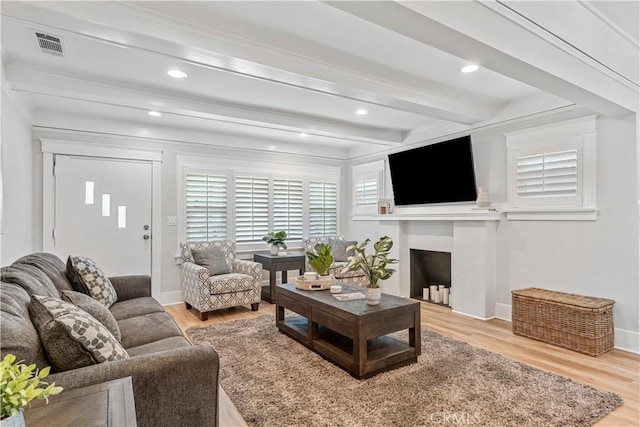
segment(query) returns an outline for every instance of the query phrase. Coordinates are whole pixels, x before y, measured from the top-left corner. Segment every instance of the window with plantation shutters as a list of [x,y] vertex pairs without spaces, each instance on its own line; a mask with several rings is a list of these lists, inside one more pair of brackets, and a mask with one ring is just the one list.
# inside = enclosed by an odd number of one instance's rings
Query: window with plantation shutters
[[318,181],[309,181],[309,232],[310,236],[324,236],[337,234],[337,184],[334,182]]
[[352,176],[353,184],[352,188],[353,198],[353,213],[377,213],[378,203],[384,193],[383,188],[383,180],[385,163],[381,160],[352,166]]
[[202,173],[187,173],[185,177],[185,232],[187,241],[212,240],[221,240],[227,238],[227,177],[223,175],[218,175]]
[[269,231],[269,179],[264,177],[235,176],[235,238],[236,242],[259,242]]
[[544,152],[539,154],[519,157],[516,160],[517,171],[516,176],[517,196],[522,197],[534,197],[560,195],[565,196],[574,196],[578,194],[578,153],[577,149],[552,152]]
[[364,177],[356,181],[354,185],[355,199],[355,205],[360,206],[372,205],[377,206],[378,198],[378,176],[371,176],[369,177]]
[[507,147],[508,205],[506,209],[508,219],[515,220],[596,220],[596,127],[595,116],[591,116],[552,124],[506,134]]
[[303,181],[290,179],[273,179],[273,230],[277,231],[284,230],[287,234],[287,239],[293,240],[302,239],[303,235]]

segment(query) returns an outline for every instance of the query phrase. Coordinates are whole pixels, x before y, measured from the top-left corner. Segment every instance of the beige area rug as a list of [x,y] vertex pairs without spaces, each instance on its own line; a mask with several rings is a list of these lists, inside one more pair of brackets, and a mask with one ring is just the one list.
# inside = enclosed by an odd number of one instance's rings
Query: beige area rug
[[422,330],[422,353],[417,363],[384,373],[366,380],[357,380],[344,371],[276,330],[274,316],[262,316],[248,320],[241,320],[188,329],[187,333],[194,343],[211,343],[219,353],[221,362],[221,384],[249,425],[262,426],[449,426],[457,425],[500,426],[590,426],[622,404],[622,399],[614,393],[603,392],[560,376],[542,371],[430,331]]

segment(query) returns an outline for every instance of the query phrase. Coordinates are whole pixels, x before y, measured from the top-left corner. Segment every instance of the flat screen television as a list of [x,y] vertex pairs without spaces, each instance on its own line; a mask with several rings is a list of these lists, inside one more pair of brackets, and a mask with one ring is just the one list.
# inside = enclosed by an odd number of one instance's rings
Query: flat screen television
[[413,205],[476,201],[477,196],[473,156],[470,136],[463,137],[388,155],[395,205]]

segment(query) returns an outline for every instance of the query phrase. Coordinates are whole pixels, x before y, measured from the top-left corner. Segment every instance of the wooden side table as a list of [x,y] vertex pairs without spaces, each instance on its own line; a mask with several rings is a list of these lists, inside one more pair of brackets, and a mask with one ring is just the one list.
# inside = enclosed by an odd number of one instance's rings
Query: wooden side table
[[282,274],[282,284],[287,283],[288,279],[287,274],[288,270],[293,270],[298,269],[301,276],[305,269],[305,254],[272,255],[269,253],[256,253],[254,256],[254,261],[261,263],[264,269],[270,272],[270,281],[269,286],[263,286],[261,295],[262,299],[273,304],[275,300],[276,272],[281,270]]
[[33,401],[30,408],[25,411],[25,424],[30,427],[46,427],[53,426],[60,427],[83,426],[103,426],[124,427],[137,426],[133,390],[130,376],[119,379],[63,392],[58,395],[50,397],[48,405],[44,400]]

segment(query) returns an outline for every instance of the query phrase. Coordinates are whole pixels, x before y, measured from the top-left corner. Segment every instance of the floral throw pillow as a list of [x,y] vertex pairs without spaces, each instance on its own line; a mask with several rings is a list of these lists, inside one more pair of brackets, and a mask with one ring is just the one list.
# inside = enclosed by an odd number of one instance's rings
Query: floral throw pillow
[[83,310],[69,303],[56,298],[32,295],[29,307],[30,317],[39,334],[48,358],[56,371],[64,371],[90,365],[115,361],[129,358],[128,353],[104,325]]
[[72,285],[76,291],[84,293],[90,296],[104,305],[108,308],[112,306],[117,300],[117,294],[112,284],[108,278],[97,266],[94,261],[88,258],[79,256],[69,256],[67,262],[67,275]]

